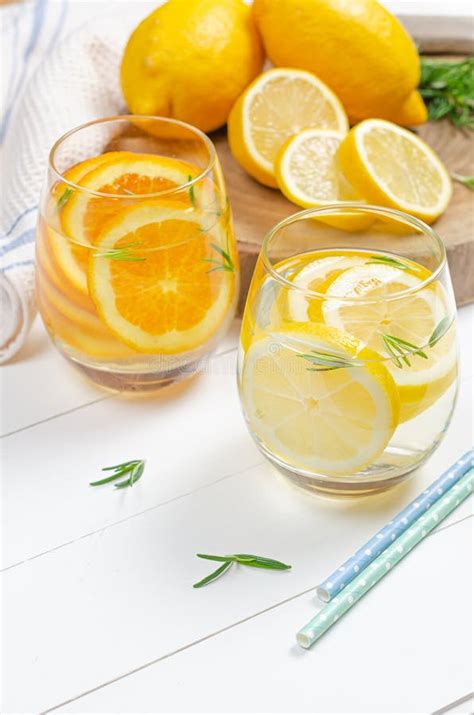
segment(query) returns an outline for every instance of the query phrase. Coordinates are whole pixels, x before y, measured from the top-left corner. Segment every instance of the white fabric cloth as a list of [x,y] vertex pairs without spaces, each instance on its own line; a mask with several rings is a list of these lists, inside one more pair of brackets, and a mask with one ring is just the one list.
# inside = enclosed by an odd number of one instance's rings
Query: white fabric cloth
[[[34,242],[38,203],[42,186],[45,180],[48,154],[55,141],[68,130],[92,119],[120,113],[125,109],[119,83],[119,66],[122,50],[132,29],[151,7],[144,3],[71,3],[66,0],[36,0],[32,3],[6,6],[0,11],[0,22],[2,115],[0,130],[0,363],[7,362],[23,344],[36,311],[34,296]],[[70,15],[75,12],[82,20],[106,9],[108,15],[90,20],[71,33]]]

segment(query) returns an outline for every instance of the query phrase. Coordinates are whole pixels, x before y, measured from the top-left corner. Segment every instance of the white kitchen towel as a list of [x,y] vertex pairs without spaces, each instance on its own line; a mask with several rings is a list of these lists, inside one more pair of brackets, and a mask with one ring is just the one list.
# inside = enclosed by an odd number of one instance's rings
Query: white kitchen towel
[[[122,50],[132,29],[149,8],[146,3],[80,3],[74,8],[65,0],[36,0],[32,3],[7,6],[0,11],[0,40],[2,56],[2,115],[0,129],[0,347],[0,364],[10,359],[24,343],[36,311],[34,296],[34,241],[38,202],[45,177],[49,151],[56,140],[68,130],[90,120],[120,113],[124,108],[119,83],[119,66]],[[107,15],[95,17],[65,37],[68,30],[68,9],[93,14],[107,9]]]

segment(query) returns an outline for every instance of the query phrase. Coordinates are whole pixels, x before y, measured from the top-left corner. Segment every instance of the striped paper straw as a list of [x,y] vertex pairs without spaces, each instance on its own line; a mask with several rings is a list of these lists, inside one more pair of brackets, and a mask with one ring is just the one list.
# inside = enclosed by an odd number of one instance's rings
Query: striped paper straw
[[340,567],[317,587],[317,595],[323,602],[328,602],[333,598],[404,532],[457,482],[474,465],[474,449],[470,449],[438,479],[399,513],[380,531],[376,534]]
[[344,614],[380,580],[385,576],[388,571],[402,559],[470,494],[474,487],[474,468],[471,468],[455,485],[422,516],[361,573],[338,595],[327,605],[322,608],[313,619],[306,624],[297,634],[297,641],[303,648],[308,648],[318,639]]

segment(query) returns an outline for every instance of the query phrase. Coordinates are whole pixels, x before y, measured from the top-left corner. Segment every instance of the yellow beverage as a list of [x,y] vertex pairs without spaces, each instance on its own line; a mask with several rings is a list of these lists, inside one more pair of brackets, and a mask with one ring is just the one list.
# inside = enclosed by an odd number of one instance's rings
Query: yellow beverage
[[[455,333],[455,306],[446,266],[437,267],[425,255],[423,261],[376,247],[379,230],[368,229],[364,237],[329,228],[314,220],[316,212],[303,212],[283,222],[267,238],[255,272],[243,320],[239,364],[240,397],[249,430],[266,457],[306,487],[349,493],[372,491],[393,484],[419,464],[438,444],[450,419],[456,394],[457,356]],[[307,245],[340,242],[343,236],[346,247],[307,249]],[[406,247],[408,240],[391,237],[394,243]],[[379,211],[352,206],[348,211]],[[293,251],[301,243],[307,250]]]
[[[53,149],[47,187],[43,198],[37,234],[37,300],[43,320],[58,349],[99,384],[121,389],[149,390],[185,377],[197,371],[233,319],[238,291],[238,262],[230,209],[218,161],[212,143],[196,129],[172,120],[125,118],[94,122],[66,135]],[[109,139],[101,153],[89,155],[89,146],[99,146]],[[71,164],[71,156],[81,159]]]

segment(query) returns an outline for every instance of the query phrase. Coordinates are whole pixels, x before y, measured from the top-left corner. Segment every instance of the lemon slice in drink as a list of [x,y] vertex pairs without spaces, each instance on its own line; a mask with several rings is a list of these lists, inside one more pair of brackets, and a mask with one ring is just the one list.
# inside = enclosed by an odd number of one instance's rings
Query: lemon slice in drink
[[[396,387],[390,373],[369,349],[362,347],[359,341],[339,330],[319,324],[305,323],[288,323],[286,327],[255,341],[246,353],[242,374],[242,396],[250,429],[263,447],[287,465],[327,475],[353,475],[369,465],[383,453],[398,423],[399,400]],[[336,365],[356,358],[357,366],[318,370],[308,357],[323,354],[332,355]],[[328,366],[323,359],[322,366]]]
[[[386,360],[386,364],[398,386],[401,406],[400,421],[410,419],[428,408],[452,383],[456,375],[457,356],[454,329],[449,329],[433,347],[428,346],[436,328],[444,324],[448,327],[450,320],[450,312],[446,294],[441,284],[437,281],[423,288],[418,288],[429,273],[421,265],[417,274],[415,270],[403,270],[389,265],[367,264],[347,269],[329,285],[326,295],[328,299],[333,296],[335,300],[326,300],[323,305],[323,314],[326,324],[342,329],[357,337]],[[402,292],[406,293],[395,299],[389,297]],[[416,348],[421,348],[422,355],[416,352]],[[349,298],[354,298],[354,303],[348,302]],[[360,302],[361,297],[369,302]]]

